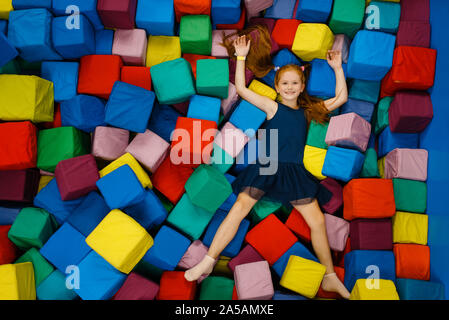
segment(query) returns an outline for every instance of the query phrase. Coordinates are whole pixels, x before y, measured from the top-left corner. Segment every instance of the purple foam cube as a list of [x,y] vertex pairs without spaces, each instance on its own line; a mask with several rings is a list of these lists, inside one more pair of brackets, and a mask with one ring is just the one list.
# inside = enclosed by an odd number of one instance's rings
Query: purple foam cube
[[375,107],[373,103],[366,101],[355,99],[349,98],[346,103],[341,106],[340,114],[344,114],[353,112],[357,114],[363,118],[368,122],[371,122],[372,117]]
[[97,5],[97,11],[100,18],[103,24],[106,28],[129,29],[133,29],[135,25],[135,19],[137,3],[137,0],[98,0]]
[[426,91],[410,91],[400,91],[396,93],[388,111],[389,125],[391,132],[408,133],[419,133],[424,130],[433,118],[433,108],[430,96]]
[[[184,255],[178,263],[178,267],[185,270],[193,267],[201,261],[208,252],[208,248],[199,240],[195,240],[188,248]],[[203,282],[201,281],[207,277],[203,275],[196,281],[199,283]],[[217,259],[215,263],[219,262]]]
[[332,193],[332,196],[330,200],[326,204],[322,205],[323,210],[328,213],[330,214],[334,214],[343,204],[343,189],[339,182],[331,178],[328,177],[323,180],[319,183],[321,184]]
[[159,290],[159,285],[148,279],[134,272],[131,272],[125,281],[122,286],[112,299],[113,300],[154,300]]
[[110,161],[114,160],[126,153],[125,150],[129,143],[129,131],[124,129],[119,128],[98,126],[95,130],[93,136],[92,153],[95,157]]
[[[235,77],[236,65],[236,61],[233,59],[229,59],[229,81],[234,84],[235,84]],[[247,68],[245,68],[245,80],[246,86],[248,86],[255,76],[253,72]]]
[[341,252],[345,250],[347,240],[349,236],[350,227],[349,222],[341,218],[328,214],[324,214],[327,234],[328,239],[330,248],[335,251]]
[[335,36],[333,45],[332,50],[336,50],[341,51],[342,61],[345,63],[349,62],[348,61],[350,44],[351,42],[349,38],[349,37],[344,34],[337,34]]
[[112,54],[121,56],[123,61],[126,65],[145,66],[147,49],[147,37],[145,29],[122,29],[120,30],[116,30],[114,36],[114,40],[112,50]]
[[254,262],[263,261],[265,260],[252,246],[248,244],[240,251],[240,253],[229,261],[228,266],[232,271],[233,272],[235,271],[235,267],[242,264],[250,263]]
[[400,21],[420,21],[429,22],[430,16],[430,0],[401,0],[401,12]]
[[362,152],[365,152],[369,141],[371,130],[371,124],[354,112],[352,112],[332,117],[331,117],[325,139],[325,143],[330,146],[346,147],[356,149]]
[[92,191],[97,190],[96,183],[100,178],[95,158],[90,154],[80,156],[60,161],[57,165],[55,171],[55,176],[62,200],[73,200],[82,197]]
[[238,102],[239,98],[235,85],[231,82],[229,83],[228,92],[228,96],[226,99],[222,99],[221,104],[221,110],[224,116],[226,116],[233,106]]
[[249,26],[258,25],[265,25],[268,29],[269,33],[271,34],[274,28],[276,23],[276,19],[268,18],[256,17],[254,17],[250,19]]
[[235,268],[234,275],[236,289],[239,300],[270,300],[274,294],[273,282],[272,281],[271,274],[268,262],[264,260],[265,261],[261,261],[237,265]]
[[31,169],[25,170],[12,170],[0,171],[0,201],[16,202],[25,203],[32,203],[38,189],[40,176],[39,170]]
[[398,31],[396,37],[396,46],[412,46],[423,47],[430,48],[430,40],[431,28],[429,22],[417,21],[401,21],[399,25]]
[[392,250],[393,246],[392,223],[391,218],[387,218],[383,219],[355,219],[350,222],[350,235],[349,237],[351,250]]
[[421,181],[425,182],[427,179],[427,175],[428,153],[426,149],[418,149],[396,148],[387,154],[385,158],[385,167],[384,171],[385,179],[399,178],[404,179]]

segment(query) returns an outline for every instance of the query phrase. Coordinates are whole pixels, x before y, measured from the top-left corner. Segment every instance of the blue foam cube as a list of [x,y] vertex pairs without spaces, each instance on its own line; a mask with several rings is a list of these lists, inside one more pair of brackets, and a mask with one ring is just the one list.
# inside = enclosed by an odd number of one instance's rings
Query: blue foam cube
[[96,184],[110,209],[121,209],[138,203],[144,199],[145,195],[145,190],[132,169],[126,164],[116,169],[99,179]]
[[0,225],[12,225],[20,211],[21,211],[22,207],[6,207],[0,206]]
[[378,102],[379,95],[381,82],[379,81],[371,81],[355,79],[351,79],[349,83],[349,92],[348,97],[353,99],[366,101],[375,104]]
[[378,31],[390,33],[395,34],[398,30],[401,13],[401,8],[400,3],[387,2],[379,1],[371,1],[367,7],[365,12],[364,25],[365,29]]
[[[226,247],[222,252],[222,256],[223,255],[230,258],[234,257],[239,253],[250,224],[249,220],[243,219],[238,229],[236,234],[233,239]],[[222,222],[226,217],[227,213],[222,211],[218,210],[214,215],[206,230],[202,240],[203,244],[208,247],[210,246],[217,230]]]
[[240,18],[241,14],[241,0],[213,0],[211,7],[211,15],[212,21],[214,25],[219,24],[234,24],[238,22]]
[[272,6],[268,8],[267,8],[266,12],[264,16],[265,18],[284,19],[291,19],[294,15],[294,9],[296,2],[295,0],[274,0]]
[[376,137],[374,133],[371,133],[370,137],[368,142],[367,149],[371,148],[375,148],[375,141]]
[[189,109],[188,107],[187,117],[190,118],[207,120],[214,121],[218,124],[219,116],[220,115],[221,101],[219,98],[212,97],[200,95],[192,95],[190,98]]
[[[237,196],[235,193],[231,193],[230,195],[220,207],[219,209],[227,212],[231,209],[235,202],[237,198]],[[236,178],[233,176],[229,174],[225,173],[225,177],[230,184],[234,183],[233,182]]]
[[46,60],[62,60],[62,58],[52,46],[51,32],[52,16],[50,12],[46,9],[38,8],[40,9],[30,9],[11,11],[9,15],[8,35],[8,39],[13,46],[20,52],[20,57],[29,62],[38,62]]
[[64,223],[49,239],[40,250],[40,253],[53,265],[61,272],[65,273],[68,266],[77,265],[84,259],[91,250],[91,249],[85,242],[86,237],[84,236],[68,223]]
[[156,195],[153,190],[149,189],[145,189],[145,198],[140,202],[134,205],[124,208],[124,212],[125,212],[140,224],[143,228],[148,229],[159,226],[164,222],[168,215],[167,211],[160,200]]
[[105,105],[103,100],[94,96],[84,95],[77,95],[69,100],[63,101],[60,103],[61,121],[62,126],[71,126],[88,133],[93,132],[97,126],[105,126]]
[[293,294],[287,294],[277,290],[275,290],[272,300],[308,300],[307,298],[301,295]]
[[331,12],[332,8],[333,0],[299,0],[299,1],[296,13],[296,19],[302,20],[303,22],[312,23],[326,23]]
[[0,68],[2,67],[12,60],[16,57],[18,56],[18,52],[15,47],[11,44],[4,34],[0,32],[0,49],[1,47],[0,56]]
[[392,133],[388,125],[380,134],[378,138],[378,157],[380,158],[386,155],[391,151],[397,148],[407,148],[414,149],[418,148],[419,144],[419,133]]
[[137,28],[144,29],[146,30],[147,34],[173,36],[175,35],[175,23],[174,0],[166,0],[162,1],[158,0],[139,0],[137,4],[136,15],[136,24]]
[[33,205],[40,208],[44,209],[55,217],[56,221],[61,225],[66,221],[68,217],[80,204],[84,199],[85,196],[72,200],[63,201],[60,194],[59,189],[57,185],[56,179],[52,179],[36,196],[33,201]]
[[[57,16],[74,15],[81,13],[87,17],[95,29],[96,30],[100,30],[105,29],[103,25],[97,11],[97,0],[54,0],[52,4],[52,9],[53,13]],[[80,10],[75,12],[75,9]]]
[[359,279],[368,279],[379,276],[377,279],[392,280],[394,283],[396,279],[395,260],[393,252],[384,250],[353,250],[346,254],[344,260],[344,268],[345,270],[344,285],[351,292],[358,278]]
[[373,113],[374,113],[375,106],[373,103],[365,101],[349,98],[346,103],[341,106],[340,110],[340,114],[344,114],[354,112],[367,121],[371,123]]
[[372,81],[379,81],[383,79],[392,66],[396,37],[393,35],[381,32],[364,30],[359,30],[355,36],[351,44],[349,54],[347,66],[347,76],[351,78]]
[[111,210],[107,205],[102,196],[96,191],[92,191],[86,195],[82,202],[76,208],[70,216],[68,217],[67,222],[80,232],[83,236],[87,237],[97,226]]
[[397,291],[399,295],[400,300],[445,300],[444,295],[444,287],[441,283],[421,280],[400,278],[396,278],[396,285]]
[[57,17],[53,19],[52,26],[52,38],[54,47],[61,56],[65,59],[76,59],[86,55],[95,54],[96,50],[95,35],[95,31],[89,20],[83,15],[79,15],[80,19],[79,28],[73,28],[69,29],[66,24],[66,17]]
[[84,300],[108,300],[121,288],[127,277],[127,275],[117,270],[93,250],[79,263],[80,284],[78,289],[74,291]]
[[12,0],[12,3],[14,10],[19,10],[35,8],[45,8],[51,11],[52,5],[52,0]]
[[54,100],[58,102],[71,99],[75,97],[77,93],[78,80],[79,62],[64,62],[44,61],[41,65],[41,77],[54,83]]
[[8,25],[8,21],[6,20],[4,20],[0,19],[0,33],[3,33],[6,37],[7,33]]
[[279,277],[283,277],[282,276],[288,263],[289,258],[293,255],[301,257],[305,259],[311,260],[317,262],[319,262],[317,258],[302,244],[299,242],[295,242],[272,266],[275,271]]
[[96,31],[95,36],[96,46],[96,50],[95,54],[98,55],[110,55],[112,54],[112,50],[114,37],[114,30],[105,29],[104,30],[100,30]]
[[[285,48],[281,50],[273,57],[272,62],[275,67],[279,67],[279,68],[289,64],[295,64],[301,66],[302,64],[301,60],[287,48]],[[275,88],[275,78],[276,72],[273,68],[269,73],[262,78],[261,79],[262,81],[273,88]]]
[[233,170],[237,174],[243,171],[247,166],[256,162],[258,157],[258,142],[259,140],[254,137],[250,139],[241,152],[237,155],[235,163]]
[[[311,62],[311,68],[309,78],[307,84],[307,92],[311,95],[315,96],[330,97],[334,97],[335,95],[336,80],[334,71],[328,64],[327,60],[319,59],[313,59]],[[346,77],[346,73],[347,65],[343,63],[342,66],[345,75]]]
[[166,141],[171,143],[171,134],[175,128],[177,120],[181,115],[178,111],[168,105],[161,105],[155,102],[148,125],[148,129],[155,133]]
[[242,99],[232,114],[229,120],[234,126],[242,130],[248,137],[252,138],[256,132],[262,124],[266,119],[266,113],[252,104]]
[[163,225],[159,230],[154,239],[154,244],[147,252],[143,258],[144,261],[163,270],[171,271],[175,269],[181,259],[187,250],[191,243],[189,239],[173,229],[167,226]]
[[354,178],[358,177],[363,166],[364,160],[364,154],[356,150],[344,148],[333,146],[329,146],[326,155],[324,163],[322,170],[322,175],[346,182]]
[[78,297],[75,291],[67,288],[66,283],[66,275],[58,270],[54,270],[48,277],[44,279],[36,289],[36,295],[39,300],[74,300],[78,298]]
[[153,107],[155,99],[155,95],[152,91],[120,81],[115,81],[111,94],[106,105],[105,118],[106,123],[113,126],[135,132],[142,133],[146,131],[148,123]]

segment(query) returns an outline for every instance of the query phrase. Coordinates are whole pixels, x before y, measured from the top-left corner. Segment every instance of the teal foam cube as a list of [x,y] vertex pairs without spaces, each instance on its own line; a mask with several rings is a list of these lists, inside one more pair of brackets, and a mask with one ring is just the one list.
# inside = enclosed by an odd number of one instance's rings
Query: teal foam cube
[[205,55],[210,55],[212,46],[212,28],[210,18],[208,15],[186,15],[181,18],[180,25],[180,29],[179,33],[180,39],[181,50],[183,53],[187,53]]
[[55,270],[37,287],[36,292],[37,298],[40,300],[73,300],[77,298],[77,294],[74,290],[67,288],[66,283],[66,277],[63,273],[58,270]]
[[398,30],[401,12],[401,8],[400,3],[387,2],[379,1],[371,1],[365,12],[365,20],[364,27],[365,29],[391,33],[395,34]]
[[369,102],[375,104],[378,102],[379,95],[381,82],[379,81],[372,81],[356,79],[352,79],[349,84],[349,93],[348,97],[352,99],[360,100]]
[[226,99],[228,96],[229,84],[229,68],[228,59],[201,59],[197,60],[196,83],[196,87],[198,94],[216,97],[223,99]]
[[234,158],[225,151],[215,143],[213,145],[213,151],[212,155],[210,159],[211,165],[217,169],[224,174],[225,173],[231,168],[234,163]]

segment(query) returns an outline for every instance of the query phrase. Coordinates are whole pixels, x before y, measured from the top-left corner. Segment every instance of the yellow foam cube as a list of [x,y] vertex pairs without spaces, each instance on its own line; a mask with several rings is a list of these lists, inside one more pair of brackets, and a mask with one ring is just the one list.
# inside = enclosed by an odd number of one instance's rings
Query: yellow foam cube
[[328,150],[306,145],[304,150],[304,154],[303,161],[305,168],[311,173],[318,179],[322,180],[327,177],[322,174],[322,170],[327,152]]
[[385,157],[381,157],[383,158],[378,159],[378,167],[380,176],[383,180],[385,178],[384,174],[385,170]]
[[[399,296],[396,289],[394,282],[390,280],[380,279],[358,279],[355,284],[350,295],[350,300],[399,300]],[[377,287],[375,281],[379,281]]]
[[428,216],[425,214],[421,214],[405,212],[398,211],[392,218],[393,230],[393,243],[411,243],[423,245],[427,245],[428,233]]
[[150,35],[148,39],[147,48],[146,67],[151,67],[155,65],[159,64],[163,62],[173,60],[181,57],[181,53],[180,38],[177,36],[156,36]]
[[332,48],[334,41],[334,35],[330,29],[326,24],[316,23],[301,23],[297,29],[292,47],[293,53],[301,59],[305,61],[310,61],[316,58],[326,60],[327,52]]
[[14,10],[12,3],[12,0],[0,0],[0,19],[8,20],[9,18],[9,13]]
[[128,274],[142,258],[153,244],[153,239],[149,233],[137,222],[129,216],[120,210],[116,209],[110,212],[89,235],[86,239],[86,243],[95,251],[113,266],[121,272]]
[[213,275],[222,276],[228,276],[233,277],[233,273],[232,271],[228,266],[228,264],[231,259],[230,257],[223,256],[219,256],[218,260],[213,269],[212,273]]
[[265,96],[275,101],[277,97],[277,93],[274,89],[267,85],[257,80],[252,80],[248,88],[256,93],[260,95]]
[[115,160],[108,165],[106,167],[99,171],[100,177],[103,177],[123,165],[128,164],[133,171],[136,175],[138,179],[142,184],[143,188],[148,188],[146,187],[152,188],[152,184],[149,176],[147,173],[133,156],[129,153],[125,153],[125,154]]
[[39,77],[34,76],[5,74],[0,76],[0,120],[13,121],[29,120],[33,122],[49,122],[53,121],[54,115],[54,95],[53,82],[48,81]]
[[325,266],[317,262],[293,255],[291,255],[280,281],[280,285],[286,288],[309,298],[314,298],[319,289],[326,270]]
[[33,263],[29,262],[24,263],[0,265],[0,300],[36,300],[36,292]]
[[42,175],[40,178],[39,182],[38,191],[38,192],[42,191],[40,190],[45,187],[54,177],[55,176],[48,176]]

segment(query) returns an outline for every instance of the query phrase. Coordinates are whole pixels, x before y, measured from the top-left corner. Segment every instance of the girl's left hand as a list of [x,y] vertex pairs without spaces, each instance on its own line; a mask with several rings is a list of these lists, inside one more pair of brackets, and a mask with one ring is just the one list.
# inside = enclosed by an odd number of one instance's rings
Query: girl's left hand
[[328,50],[327,56],[327,60],[328,64],[333,68],[331,69],[335,69],[342,66],[342,59],[341,52],[336,50]]

